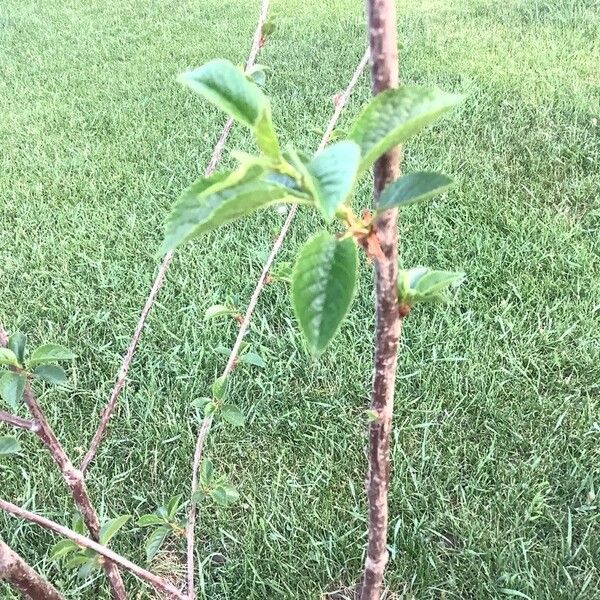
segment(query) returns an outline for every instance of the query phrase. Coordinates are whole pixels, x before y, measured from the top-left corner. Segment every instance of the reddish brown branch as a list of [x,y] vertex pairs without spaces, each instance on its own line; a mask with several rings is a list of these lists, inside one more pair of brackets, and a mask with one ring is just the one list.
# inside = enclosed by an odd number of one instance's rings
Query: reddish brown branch
[[[251,297],[245,314],[241,322],[236,339],[223,372],[223,375],[228,375],[234,369],[243,340],[247,332],[261,292],[265,285],[274,260],[280,249],[287,234],[296,213],[297,205],[294,205],[288,215],[266,261]],[[367,48],[345,91],[337,97],[334,110],[318,148],[318,151],[322,150],[327,144],[341,113],[369,58],[369,52]],[[197,491],[197,473],[201,462],[204,443],[212,423],[212,416],[204,417],[198,432],[195,449],[192,473],[192,495]],[[195,503],[190,503],[188,511],[188,519],[186,530],[188,554],[187,558],[188,566],[188,579],[193,572],[194,558],[194,541],[197,510]],[[193,600],[193,595],[189,595],[189,600]],[[188,593],[191,588],[188,584]]]
[[[390,440],[397,356],[400,332],[396,286],[398,249],[397,210],[384,211],[374,224],[384,256],[375,259],[376,279],[375,283],[376,313],[374,368],[371,402],[371,409],[378,417],[370,424],[368,460],[369,464],[366,486],[368,499],[368,542],[360,600],[379,600],[381,593],[385,569],[388,561],[387,540],[388,516],[388,499],[390,468]],[[367,0],[373,95],[398,86],[398,65],[395,6],[394,0]],[[385,185],[399,176],[400,148],[394,148],[379,159],[374,166],[375,203]]]
[[[80,471],[85,472],[94,458],[105,433],[121,392],[125,384],[130,366],[148,315],[154,305],[158,293],[162,286],[167,272],[174,255],[174,251],[170,251],[163,258],[137,323],[108,401],[102,412],[100,422],[80,466]],[[255,31],[251,48],[246,64],[247,71],[253,66],[260,47],[261,30],[266,20],[269,3],[269,0],[262,0],[257,26]],[[233,120],[230,116],[226,122],[215,146],[210,160],[203,175],[208,176],[214,171],[219,161],[228,136],[233,124]]]
[[22,418],[7,412],[3,410],[0,410],[0,421],[8,423],[10,425],[23,429],[28,430],[34,433],[38,431],[39,427],[34,421],[25,419]]
[[44,578],[25,562],[22,558],[0,539],[0,580],[6,581],[11,587],[19,592],[25,599],[34,600],[64,600],[63,596]]
[[107,559],[105,562],[119,566],[151,585],[156,589],[166,593],[179,600],[186,600],[186,596],[173,585],[164,579],[142,568],[116,553],[109,548],[98,543],[40,515],[38,515],[0,498],[0,509],[14,516],[36,524],[74,542],[79,546],[90,549]]
[[[42,441],[59,469],[71,493],[74,503],[80,512],[92,538],[97,541],[100,529],[99,519],[90,499],[82,472],[74,467],[53,431],[35,397],[28,380],[25,386],[23,398],[34,421],[28,422],[10,414],[13,425],[19,426],[16,421],[29,424],[28,428]],[[105,563],[104,568],[109,584],[111,595],[114,600],[126,600],[126,593],[123,582],[117,567],[112,563]],[[8,342],[8,336],[0,323],[0,345],[5,346]]]

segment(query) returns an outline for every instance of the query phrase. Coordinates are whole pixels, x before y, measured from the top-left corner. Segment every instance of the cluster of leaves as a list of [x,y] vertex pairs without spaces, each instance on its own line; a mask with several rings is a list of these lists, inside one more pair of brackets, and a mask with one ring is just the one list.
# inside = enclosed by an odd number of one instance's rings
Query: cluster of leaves
[[138,527],[147,528],[152,528],[146,539],[145,544],[146,558],[148,562],[151,562],[162,545],[169,536],[174,536],[181,537],[185,536],[185,520],[179,519],[178,514],[184,505],[181,501],[183,495],[177,495],[170,498],[165,506],[159,506],[154,513],[149,513],[141,516],[137,522]]
[[235,426],[243,426],[245,423],[245,416],[238,407],[233,404],[227,403],[228,389],[228,379],[226,375],[222,375],[213,382],[211,390],[213,397],[202,397],[195,400],[191,403],[192,407],[201,410],[205,417],[209,417],[221,416],[223,420]]
[[205,459],[201,465],[199,476],[199,487],[192,497],[192,502],[199,503],[207,498],[211,498],[217,505],[224,507],[228,507],[238,502],[240,497],[238,492],[234,487],[229,484],[224,476],[216,477],[214,473],[214,468],[211,460]]
[[352,302],[357,276],[357,244],[366,249],[369,255],[377,257],[376,219],[383,211],[420,202],[447,190],[453,181],[438,173],[423,172],[408,174],[389,184],[381,194],[376,212],[358,217],[352,212],[351,201],[357,182],[381,155],[423,129],[462,100],[459,96],[432,89],[409,87],[386,91],[376,96],[363,110],[344,139],[331,144],[312,158],[290,146],[282,150],[272,121],[270,102],[251,77],[227,61],[218,59],[180,76],[183,83],[226,112],[253,132],[260,154],[233,153],[239,164],[235,170],[200,178],[188,188],[174,205],[167,221],[165,238],[161,249],[163,253],[225,224],[275,204],[302,204],[316,208],[328,224],[336,218],[344,229],[337,235],[322,231],[307,242],[299,253],[291,273],[291,294],[293,307],[301,329],[312,353],[320,354],[336,333]]
[[[65,539],[55,544],[51,550],[50,558],[53,560],[58,560],[65,557],[70,557],[65,565],[68,568],[78,568],[78,578],[84,579],[88,577],[93,571],[102,568],[101,557],[93,550],[81,547],[71,540]],[[108,546],[111,540],[130,519],[130,515],[124,515],[109,520],[102,525],[99,534],[99,543],[103,545]],[[75,532],[85,536],[87,532],[81,515],[77,514],[73,519],[72,528]]]
[[[9,337],[8,347],[0,347],[0,366],[4,368],[0,378],[0,398],[13,412],[17,412],[20,407],[28,378],[41,380],[54,385],[64,384],[66,380],[66,373],[62,367],[54,363],[75,358],[75,354],[63,346],[56,344],[46,344],[36,347],[26,360],[26,348],[27,338],[23,333],[17,332]],[[20,444],[14,436],[0,436],[0,456],[17,453],[20,451]]]

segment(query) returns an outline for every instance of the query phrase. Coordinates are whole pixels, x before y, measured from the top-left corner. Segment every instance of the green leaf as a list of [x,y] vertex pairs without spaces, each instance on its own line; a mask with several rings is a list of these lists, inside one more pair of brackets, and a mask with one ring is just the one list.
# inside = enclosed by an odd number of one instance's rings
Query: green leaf
[[264,39],[265,39],[274,33],[275,29],[276,29],[276,25],[273,19],[269,17],[262,26],[261,30],[261,34]]
[[6,372],[0,378],[0,396],[8,405],[13,411],[17,411],[20,403],[22,399],[26,383],[26,375],[22,373]]
[[66,374],[63,368],[57,365],[40,365],[34,369],[33,374],[38,378],[45,381],[50,384],[57,385],[65,383],[67,379]]
[[398,296],[399,300],[412,305],[419,302],[447,302],[448,298],[442,293],[449,287],[459,285],[464,278],[464,273],[460,272],[438,271],[423,267],[417,267],[407,270],[400,270],[398,274],[397,286]]
[[110,541],[116,534],[127,522],[130,518],[130,515],[125,515],[108,520],[101,528],[99,534],[99,539],[100,543],[107,546]]
[[16,332],[10,336],[8,344],[8,348],[15,354],[20,364],[22,364],[24,359],[24,354],[27,340],[26,335],[21,332]]
[[206,405],[207,404],[211,402],[212,402],[212,398],[206,397],[202,397],[192,401],[191,404],[192,407],[198,409],[203,410]]
[[279,156],[279,147],[276,134],[272,125],[270,103],[258,86],[229,61],[221,59],[215,59],[196,69],[182,74],[179,79],[183,83],[202,96],[207,100],[230,115],[239,122],[254,130],[259,148],[266,154],[273,156]]
[[13,436],[0,436],[0,456],[8,455],[13,454],[20,452],[21,448],[19,441]]
[[204,459],[201,464],[200,471],[200,482],[206,487],[212,483],[213,479],[214,469],[213,464],[209,459]]
[[179,495],[172,496],[169,500],[166,507],[168,518],[173,520],[180,507],[180,503],[183,496],[182,494],[177,494]]
[[211,401],[204,406],[204,410],[203,412],[205,417],[208,417],[214,414],[218,408],[217,404],[215,402]]
[[362,112],[349,133],[349,137],[360,145],[362,158],[358,174],[365,173],[379,157],[393,147],[405,141],[463,100],[462,96],[443,92],[439,90],[407,86],[393,90],[387,90],[375,96]]
[[50,560],[56,560],[67,555],[72,552],[77,551],[79,548],[73,541],[66,539],[60,541],[53,546],[50,553]]
[[243,426],[245,423],[245,417],[238,407],[234,405],[229,404],[225,404],[222,409],[222,416],[224,420],[234,426]]
[[77,554],[69,559],[65,564],[65,568],[69,569],[72,568],[78,567],[89,562],[90,562],[90,558],[82,554]]
[[223,315],[231,315],[235,313],[233,309],[223,305],[214,305],[209,307],[206,311],[204,316],[204,320],[207,321]]
[[385,210],[401,206],[405,206],[426,200],[447,190],[452,185],[453,180],[446,176],[441,174],[430,172],[416,172],[401,177],[392,182],[384,188],[379,198],[377,206],[377,212],[381,212]]
[[239,358],[239,362],[249,364],[261,368],[265,368],[266,364],[263,358],[258,354],[254,352],[247,352]]
[[254,83],[260,87],[264,87],[266,81],[265,66],[257,64],[251,67],[246,73]]
[[0,347],[0,365],[15,366],[20,366],[19,360],[14,352],[8,348]]
[[54,344],[45,344],[35,349],[32,353],[28,364],[32,367],[41,364],[52,363],[58,361],[75,359],[76,355],[70,350],[62,345]]
[[76,512],[72,519],[71,529],[77,533],[81,535],[86,535],[86,528],[81,514]]
[[91,574],[93,570],[99,569],[101,566],[97,557],[92,558],[87,558],[85,562],[81,564],[81,566],[78,571],[77,576],[80,579],[86,579]]
[[293,272],[291,291],[293,307],[303,333],[313,354],[320,354],[335,335],[352,302],[356,280],[357,264],[357,249],[352,239],[339,240],[323,231],[307,242],[299,253]]
[[164,519],[155,514],[147,514],[141,516],[136,523],[138,527],[145,527],[159,525],[164,525],[165,523]]
[[229,485],[225,484],[221,484],[210,491],[210,497],[214,500],[216,504],[226,507],[230,506],[234,504],[239,500],[240,496],[237,490],[233,487]]
[[228,380],[227,375],[222,375],[213,382],[212,387],[212,393],[214,398],[218,400],[223,400],[226,398],[228,386]]
[[190,240],[230,222],[237,220],[265,207],[283,202],[302,203],[307,201],[290,193],[289,189],[275,182],[257,178],[254,170],[239,181],[231,174],[226,181],[231,184],[224,188],[222,184],[203,187],[202,181],[197,182],[182,195],[172,208],[167,221],[165,238],[161,247],[161,252],[165,253]]
[[171,531],[170,526],[161,526],[151,533],[145,544],[146,556],[147,562],[151,562],[167,537]]
[[332,220],[338,207],[347,199],[353,189],[360,160],[360,148],[354,141],[346,140],[331,145],[314,157],[306,167],[311,176],[310,188],[314,195],[316,204],[327,221]]

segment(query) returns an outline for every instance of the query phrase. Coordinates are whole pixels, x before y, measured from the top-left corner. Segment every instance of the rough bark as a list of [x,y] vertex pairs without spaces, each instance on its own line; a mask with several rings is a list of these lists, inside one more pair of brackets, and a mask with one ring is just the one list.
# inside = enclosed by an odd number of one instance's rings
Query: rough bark
[[103,562],[111,562],[128,571],[140,579],[148,583],[158,590],[177,600],[187,600],[186,596],[172,584],[163,578],[148,571],[132,562],[108,548],[91,539],[81,535],[53,521],[0,498],[0,509],[15,517],[25,519],[74,542],[79,546],[92,550],[104,558]]
[[64,598],[49,582],[25,562],[22,558],[0,539],[0,580],[6,581],[12,588],[20,593],[23,598],[30,600],[64,600]]
[[[370,424],[368,457],[369,463],[366,486],[368,499],[368,543],[360,596],[361,600],[378,600],[381,594],[385,569],[388,561],[387,540],[388,516],[388,498],[390,467],[390,440],[397,355],[400,332],[396,286],[398,250],[397,210],[388,210],[378,218],[375,226],[384,257],[375,259],[375,278],[376,314],[374,368],[371,401],[371,409],[378,417]],[[368,27],[371,56],[372,88],[374,96],[384,90],[398,86],[398,65],[395,8],[393,0],[367,0]],[[374,166],[374,183],[375,203],[386,184],[399,176],[400,148],[394,148],[379,159]]]

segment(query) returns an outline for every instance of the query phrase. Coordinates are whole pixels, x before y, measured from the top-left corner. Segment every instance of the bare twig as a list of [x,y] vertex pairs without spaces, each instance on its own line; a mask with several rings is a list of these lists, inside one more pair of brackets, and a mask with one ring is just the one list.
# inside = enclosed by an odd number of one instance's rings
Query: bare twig
[[31,600],[64,600],[64,598],[46,579],[39,574],[30,566],[0,538],[0,579],[5,581],[25,598]]
[[156,589],[166,593],[179,600],[186,600],[186,596],[173,585],[164,579],[142,568],[108,548],[87,537],[81,535],[51,520],[22,508],[0,498],[0,509],[14,516],[36,524],[74,542],[79,546],[90,549],[104,557],[106,561],[119,566],[151,585]]
[[[102,412],[100,422],[80,466],[80,471],[85,472],[94,458],[105,433],[123,387],[124,387],[129,369],[148,315],[154,305],[158,293],[162,286],[167,272],[174,255],[174,251],[169,251],[163,258],[137,323],[108,401]],[[250,69],[254,64],[258,52],[261,46],[261,34],[267,15],[269,0],[262,0],[257,26],[255,31],[251,48],[246,64],[246,70]],[[225,124],[213,151],[211,158],[203,175],[208,176],[214,171],[220,159],[226,140],[233,125],[233,120],[230,116]]]
[[33,432],[38,432],[39,426],[34,421],[25,419],[22,418],[7,412],[3,410],[0,410],[0,421],[5,422],[13,426]]
[[[84,479],[83,473],[74,467],[56,436],[45,416],[32,391],[28,380],[24,388],[23,399],[28,408],[33,420],[28,428],[42,441],[59,469],[70,491],[74,502],[81,514],[85,524],[94,540],[99,540],[100,523],[96,512],[91,502]],[[127,596],[122,579],[117,567],[112,563],[105,563],[104,568],[108,580],[112,598],[116,600],[125,600]],[[0,345],[8,344],[8,336],[0,323]],[[18,426],[15,420],[27,422],[11,415],[14,426]]]
[[[397,274],[398,246],[397,210],[388,210],[381,214],[374,223],[383,256],[375,259],[375,277],[376,315],[374,365],[371,401],[371,409],[378,417],[370,424],[368,457],[369,465],[366,485],[368,500],[368,543],[360,599],[365,600],[379,600],[388,558],[387,541],[390,456],[390,438],[400,326],[396,286]],[[398,64],[395,7],[394,0],[367,0],[367,7],[373,95],[398,86]],[[376,204],[385,185],[398,177],[400,162],[400,148],[394,148],[378,159],[374,166],[374,188]]]
[[[245,314],[242,321],[235,341],[222,375],[228,375],[234,368],[243,339],[246,334],[261,292],[265,284],[275,258],[279,251],[287,234],[297,210],[296,204],[290,210],[280,232],[273,245],[251,297]],[[368,49],[364,54],[353,75],[345,91],[337,97],[335,108],[318,148],[318,151],[322,150],[327,144],[341,113],[369,58]],[[204,443],[212,423],[212,417],[208,416],[203,419],[197,437],[193,462],[192,481],[192,495],[197,491],[197,473],[201,462]],[[186,530],[188,554],[188,574],[193,571],[194,557],[194,540],[197,510],[196,505],[192,502],[189,506]],[[193,595],[189,595],[189,600],[193,600]],[[190,589],[194,589],[188,586],[188,595]]]

